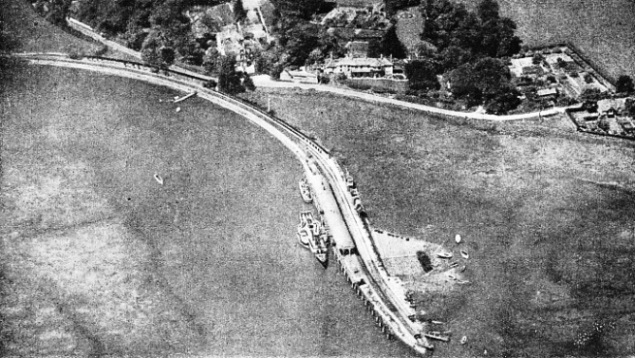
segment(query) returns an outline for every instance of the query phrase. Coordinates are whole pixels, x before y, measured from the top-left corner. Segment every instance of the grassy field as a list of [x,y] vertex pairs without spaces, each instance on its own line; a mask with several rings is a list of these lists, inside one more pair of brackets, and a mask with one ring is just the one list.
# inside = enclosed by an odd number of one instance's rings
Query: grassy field
[[[635,14],[635,2],[628,0],[610,0],[606,1],[586,0],[498,0],[503,15],[511,18],[518,24],[518,34],[527,46],[539,46],[568,41],[572,42],[580,48],[584,54],[604,67],[614,78],[624,73],[635,77],[635,33],[632,19]],[[469,6],[473,6],[478,2],[463,0],[457,0],[465,3]]]
[[[449,321],[454,335],[453,343],[437,345],[437,356],[482,356],[486,350],[490,356],[512,356],[585,355],[618,356],[635,351],[635,287],[633,283],[635,239],[633,219],[635,211],[634,145],[630,142],[602,140],[575,133],[565,118],[551,119],[544,123],[490,124],[440,120],[408,111],[310,92],[265,90],[249,96],[251,100],[264,104],[269,96],[273,109],[283,118],[318,137],[339,156],[357,180],[366,210],[377,227],[439,243],[461,234],[472,253],[466,274],[472,283],[448,294],[423,297],[422,306],[437,318]],[[470,342],[463,347],[458,342],[464,334]]]
[[[71,52],[89,54],[93,54],[101,48],[100,44],[87,40],[81,39],[70,34],[51,24],[41,17],[30,7],[28,2],[24,0],[4,0],[0,9],[0,21],[4,22],[5,26],[9,33],[15,40],[18,46],[14,51],[19,52],[61,52],[66,53]],[[138,60],[125,54],[109,50],[102,56],[136,61]]]

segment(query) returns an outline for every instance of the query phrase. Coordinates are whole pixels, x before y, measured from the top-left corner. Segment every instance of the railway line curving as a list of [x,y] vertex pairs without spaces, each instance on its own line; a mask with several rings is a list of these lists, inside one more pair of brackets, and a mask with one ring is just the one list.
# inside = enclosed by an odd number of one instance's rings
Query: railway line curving
[[[291,125],[233,97],[202,87],[208,79],[176,70],[169,70],[162,74],[154,72],[152,68],[139,63],[95,57],[87,57],[83,59],[69,59],[65,55],[56,53],[22,53],[13,55],[22,58],[32,64],[66,67],[99,72],[139,80],[188,92],[196,91],[200,97],[239,114],[269,132],[294,154],[303,163],[308,176],[312,172],[326,182],[319,205],[330,205],[331,221],[343,221],[343,225],[328,225],[342,228],[332,234],[335,242],[353,241],[357,249],[355,254],[344,257],[335,251],[341,266],[353,288],[372,310],[373,315],[384,333],[390,337],[394,336],[419,353],[424,354],[432,347],[422,333],[422,325],[413,320],[404,300],[394,292],[388,283],[388,275],[380,259],[371,236],[369,224],[360,214],[348,189],[344,172],[326,148],[310,139]],[[312,164],[319,169],[316,171],[311,169]]]

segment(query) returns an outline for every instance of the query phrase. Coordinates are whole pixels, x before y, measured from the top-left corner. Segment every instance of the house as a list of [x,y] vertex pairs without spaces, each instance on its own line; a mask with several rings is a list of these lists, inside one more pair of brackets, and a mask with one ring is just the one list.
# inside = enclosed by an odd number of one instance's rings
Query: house
[[555,88],[543,88],[545,89],[541,89],[536,92],[537,97],[543,99],[552,99],[558,96],[558,90]]
[[339,59],[331,59],[325,66],[324,74],[334,74],[343,73],[349,78],[356,78],[369,77],[373,78],[378,77],[382,77],[393,74],[393,62],[386,58],[360,58],[347,57]]

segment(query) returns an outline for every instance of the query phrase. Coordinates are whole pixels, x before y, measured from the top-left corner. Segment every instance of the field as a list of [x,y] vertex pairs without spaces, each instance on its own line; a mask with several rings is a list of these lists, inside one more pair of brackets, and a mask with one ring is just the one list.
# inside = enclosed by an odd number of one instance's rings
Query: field
[[[18,46],[13,50],[16,52],[62,52],[66,53],[71,52],[89,54],[93,54],[101,48],[100,44],[79,38],[54,26],[41,17],[30,7],[28,2],[24,0],[13,0],[6,1],[0,9],[0,21],[4,22],[5,27],[16,42]],[[130,60],[137,60],[125,54],[109,50],[102,56]]]
[[[568,41],[572,42],[582,50],[584,54],[605,68],[609,74],[616,77],[624,73],[635,77],[635,32],[633,31],[632,18],[635,13],[635,2],[628,0],[613,0],[607,1],[585,0],[499,0],[502,15],[512,18],[518,25],[518,34],[526,45],[533,47],[546,45]],[[464,0],[458,0],[473,7],[476,2]]]
[[[346,165],[357,181],[364,204],[375,227],[440,243],[452,240],[459,233],[471,251],[466,276],[473,283],[446,295],[419,297],[426,310],[436,318],[449,321],[454,335],[452,343],[438,346],[435,356],[482,356],[486,350],[490,356],[623,355],[635,351],[634,260],[635,174],[633,170],[633,143],[596,139],[573,132],[566,118],[547,119],[545,123],[493,124],[441,120],[397,108],[384,107],[309,91],[260,90],[249,99],[264,104],[269,97],[272,107],[278,115],[320,139]],[[458,342],[464,334],[469,343],[463,346]]]

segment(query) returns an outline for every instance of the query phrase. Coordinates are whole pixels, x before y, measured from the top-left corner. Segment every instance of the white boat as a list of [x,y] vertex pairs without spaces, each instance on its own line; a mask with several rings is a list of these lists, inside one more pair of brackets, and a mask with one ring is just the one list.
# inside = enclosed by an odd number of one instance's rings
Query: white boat
[[182,97],[175,96],[174,103],[178,103],[183,101],[187,99],[192,97],[198,93],[196,91],[189,93]]
[[468,250],[461,250],[460,252],[461,256],[465,259],[469,259],[469,255],[467,251]]
[[310,203],[312,202],[312,198],[311,191],[309,185],[305,179],[302,179],[299,183],[299,187],[301,195],[305,203]]
[[456,244],[460,244],[461,242],[461,237],[458,233],[455,237],[455,240]]
[[466,344],[468,339],[467,338],[466,336],[463,336],[460,341],[461,344],[464,345]]
[[154,176],[153,176],[156,181],[161,185],[165,184],[164,183],[164,181],[162,177],[156,173],[155,172]]
[[440,251],[436,253],[437,257],[444,259],[450,259],[454,256],[453,255],[451,252],[447,251]]

